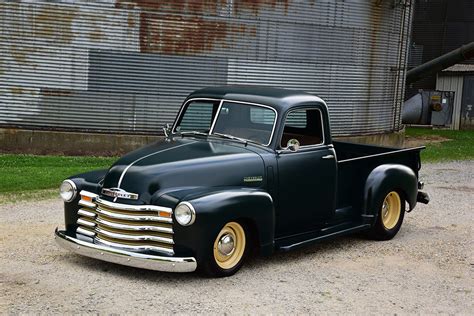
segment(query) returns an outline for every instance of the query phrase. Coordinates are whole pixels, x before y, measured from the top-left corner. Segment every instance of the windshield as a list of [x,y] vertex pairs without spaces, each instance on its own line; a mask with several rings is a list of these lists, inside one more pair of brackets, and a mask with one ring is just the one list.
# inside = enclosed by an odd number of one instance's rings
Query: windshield
[[267,146],[270,142],[276,117],[275,111],[269,108],[241,103],[231,102],[225,101],[222,105],[219,112],[213,129],[211,134],[223,134],[230,135],[262,144]]
[[192,131],[200,132],[209,133],[216,111],[217,112],[220,102],[221,101],[198,100],[200,101],[192,101],[187,104],[183,110],[179,118],[175,128],[175,131],[180,133]]
[[[267,146],[270,143],[273,132],[276,119],[276,111],[268,107],[237,102],[227,101],[223,101],[221,107],[219,108],[220,101],[192,101],[186,105],[181,114],[174,130],[179,133],[192,132],[208,133],[215,136],[254,142]],[[218,110],[217,119],[215,117]]]

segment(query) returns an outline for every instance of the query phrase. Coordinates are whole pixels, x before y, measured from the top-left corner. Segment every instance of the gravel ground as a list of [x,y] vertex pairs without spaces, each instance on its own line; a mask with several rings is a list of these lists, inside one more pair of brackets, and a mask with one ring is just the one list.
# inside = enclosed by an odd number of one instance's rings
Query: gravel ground
[[419,204],[414,212],[408,214],[400,232],[393,240],[386,242],[375,242],[356,237],[341,238],[288,253],[278,253],[268,258],[254,258],[235,276],[223,279],[207,279],[195,274],[176,274],[148,271],[101,262],[64,251],[56,246],[52,236],[55,227],[62,224],[62,202],[54,200],[0,206],[0,312],[5,313],[250,313],[327,313],[386,314],[425,313],[472,314],[474,310],[473,202],[474,182],[474,161],[431,164],[425,164],[421,173],[432,199],[428,206]]

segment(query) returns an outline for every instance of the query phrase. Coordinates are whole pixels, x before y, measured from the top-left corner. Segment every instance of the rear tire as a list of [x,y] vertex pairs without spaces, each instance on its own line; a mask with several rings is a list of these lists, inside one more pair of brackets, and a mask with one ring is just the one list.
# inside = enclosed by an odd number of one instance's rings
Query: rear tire
[[235,274],[241,267],[248,253],[249,245],[250,244],[249,235],[244,227],[239,222],[227,222],[217,235],[213,243],[209,248],[208,255],[203,260],[200,265],[200,269],[205,275],[213,277],[226,277]]
[[405,211],[404,206],[404,200],[397,191],[393,190],[386,193],[383,199],[378,203],[377,208],[378,212],[376,221],[374,225],[367,234],[371,239],[378,240],[390,240],[397,234],[401,227],[403,220]]

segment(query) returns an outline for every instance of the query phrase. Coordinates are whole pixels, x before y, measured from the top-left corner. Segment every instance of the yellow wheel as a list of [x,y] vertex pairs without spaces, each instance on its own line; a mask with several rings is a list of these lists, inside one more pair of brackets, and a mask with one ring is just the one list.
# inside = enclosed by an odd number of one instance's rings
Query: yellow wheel
[[380,195],[380,199],[376,208],[378,215],[374,224],[366,234],[371,238],[377,240],[390,240],[397,234],[401,227],[403,221],[405,210],[404,211],[405,200],[399,191],[391,190],[387,191]]
[[239,265],[244,255],[246,247],[246,235],[242,226],[236,222],[228,222],[221,230],[214,241],[213,250],[213,255],[216,265],[224,270],[231,270]]
[[399,194],[394,191],[390,191],[386,196],[382,204],[381,215],[382,223],[386,229],[393,229],[397,224],[400,218],[401,212],[401,200]]

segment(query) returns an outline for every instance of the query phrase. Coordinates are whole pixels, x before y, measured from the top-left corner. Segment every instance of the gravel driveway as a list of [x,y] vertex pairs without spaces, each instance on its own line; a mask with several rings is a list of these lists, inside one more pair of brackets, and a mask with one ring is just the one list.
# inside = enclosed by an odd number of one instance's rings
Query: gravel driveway
[[268,258],[254,258],[235,276],[223,279],[207,279],[195,274],[173,274],[148,271],[111,264],[69,253],[57,247],[53,239],[54,228],[63,224],[62,202],[54,200],[0,206],[0,313],[146,313],[307,313],[355,313],[359,314],[390,313],[457,313],[470,314],[474,312],[474,257],[473,253],[474,195],[474,161],[433,164],[425,164],[421,174],[433,201],[427,206],[419,204],[413,212],[408,214],[400,232],[393,240],[386,242],[375,242],[356,237],[341,238],[288,253],[278,253]]

